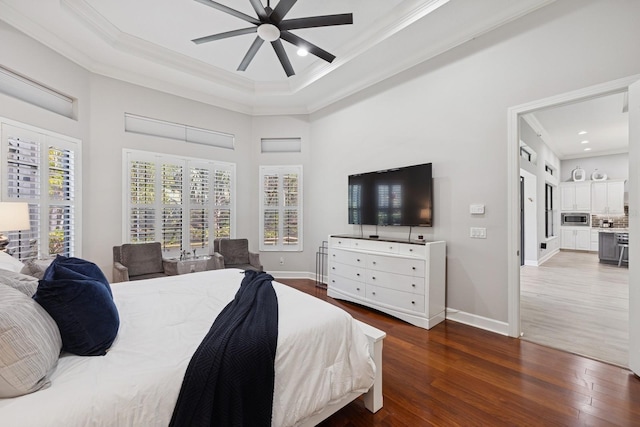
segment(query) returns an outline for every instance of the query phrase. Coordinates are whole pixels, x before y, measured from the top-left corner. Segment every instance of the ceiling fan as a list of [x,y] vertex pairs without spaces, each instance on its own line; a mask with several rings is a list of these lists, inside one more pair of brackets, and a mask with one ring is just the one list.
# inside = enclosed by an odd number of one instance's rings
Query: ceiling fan
[[309,17],[284,20],[284,17],[298,0],[280,0],[273,10],[270,6],[270,0],[267,0],[267,7],[263,6],[261,0],[249,0],[258,18],[253,17],[212,0],[194,0],[200,3],[222,11],[252,24],[252,27],[235,30],[203,37],[192,40],[195,44],[200,44],[245,34],[257,32],[257,36],[250,47],[237,69],[239,71],[245,71],[264,41],[270,42],[288,78],[295,73],[282,44],[281,39],[286,41],[328,62],[333,62],[335,56],[290,32],[290,30],[327,26],[353,24],[353,18],[351,13]]

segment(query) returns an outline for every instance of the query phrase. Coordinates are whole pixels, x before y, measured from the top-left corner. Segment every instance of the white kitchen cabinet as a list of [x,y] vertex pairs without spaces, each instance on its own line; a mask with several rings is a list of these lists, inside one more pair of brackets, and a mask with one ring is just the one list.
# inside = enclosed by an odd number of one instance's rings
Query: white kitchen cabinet
[[586,181],[584,182],[564,182],[560,183],[560,202],[562,211],[581,212],[589,212],[591,209],[591,181]]
[[329,275],[327,295],[334,298],[358,303],[381,311],[423,328],[428,329],[445,320],[445,267],[446,247],[444,241],[407,243],[393,240],[359,238],[354,236],[329,236]]
[[597,229],[592,229],[591,232],[591,241],[590,250],[596,252],[600,251],[599,250],[599,230]]
[[624,215],[624,180],[609,180],[607,181],[603,181],[593,182],[591,188],[592,197],[591,198],[592,202],[591,211],[593,214],[616,215]]
[[584,250],[591,251],[591,229],[587,227],[582,228],[576,227],[561,227],[561,249]]

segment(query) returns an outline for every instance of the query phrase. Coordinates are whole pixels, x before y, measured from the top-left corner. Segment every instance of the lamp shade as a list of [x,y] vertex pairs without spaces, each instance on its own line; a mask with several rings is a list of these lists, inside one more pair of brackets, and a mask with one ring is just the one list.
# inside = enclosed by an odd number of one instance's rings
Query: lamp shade
[[28,203],[18,202],[0,202],[0,231],[7,231],[30,230],[30,220]]

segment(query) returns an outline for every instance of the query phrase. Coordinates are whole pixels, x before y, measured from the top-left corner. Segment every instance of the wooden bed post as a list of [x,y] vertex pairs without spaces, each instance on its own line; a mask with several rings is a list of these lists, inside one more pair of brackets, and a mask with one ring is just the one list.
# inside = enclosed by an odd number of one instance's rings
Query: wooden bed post
[[356,321],[362,329],[366,336],[369,342],[369,352],[376,366],[376,370],[374,384],[367,393],[363,395],[365,407],[370,411],[374,413],[383,407],[382,380],[382,353],[383,341],[386,336],[386,333],[365,323],[356,320]]

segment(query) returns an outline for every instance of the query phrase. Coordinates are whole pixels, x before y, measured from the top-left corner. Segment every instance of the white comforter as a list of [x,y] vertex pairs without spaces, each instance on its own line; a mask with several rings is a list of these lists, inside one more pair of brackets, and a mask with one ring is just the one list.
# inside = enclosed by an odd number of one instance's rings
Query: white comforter
[[[188,362],[217,315],[234,296],[244,276],[240,270],[226,269],[143,281],[118,283],[111,286],[121,319],[119,335],[105,357],[85,357],[63,354],[51,378],[52,387],[18,398],[0,400],[0,426],[168,426]],[[279,303],[279,332],[275,368],[275,384],[272,425],[277,426],[295,425],[351,392],[365,392],[373,383],[375,366],[369,357],[366,338],[351,316],[338,308],[279,283],[273,282]]]

